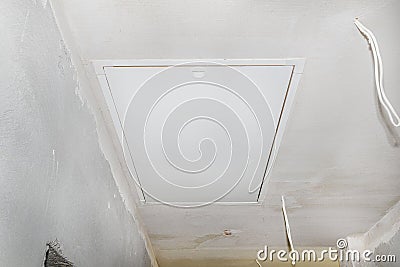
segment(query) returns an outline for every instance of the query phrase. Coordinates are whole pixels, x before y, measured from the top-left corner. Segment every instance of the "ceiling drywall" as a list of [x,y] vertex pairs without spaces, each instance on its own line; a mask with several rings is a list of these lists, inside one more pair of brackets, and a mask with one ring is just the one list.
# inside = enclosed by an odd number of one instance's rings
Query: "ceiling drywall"
[[[400,53],[400,33],[395,26],[400,24],[400,1],[361,1],[348,0],[332,1],[260,1],[256,0],[220,1],[205,0],[199,1],[53,0],[62,30],[67,33],[88,70],[88,75],[95,79],[89,61],[103,59],[145,59],[250,58],[280,58],[299,57],[306,58],[306,64],[271,177],[265,201],[260,205],[223,206],[215,205],[193,209],[182,209],[161,205],[140,206],[140,210],[154,246],[160,257],[173,258],[193,257],[215,253],[222,258],[235,257],[235,251],[254,251],[266,245],[283,247],[286,243],[279,196],[285,195],[295,246],[323,246],[334,245],[337,239],[358,232],[364,232],[383,216],[388,209],[400,199],[400,165],[399,130],[387,130],[376,102],[371,53],[366,42],[352,22],[356,16],[375,32],[380,46],[385,68],[385,88],[394,106],[400,111],[400,76],[398,72]],[[222,234],[224,229],[231,229],[234,233],[228,237]],[[102,90],[96,85],[93,90]]]

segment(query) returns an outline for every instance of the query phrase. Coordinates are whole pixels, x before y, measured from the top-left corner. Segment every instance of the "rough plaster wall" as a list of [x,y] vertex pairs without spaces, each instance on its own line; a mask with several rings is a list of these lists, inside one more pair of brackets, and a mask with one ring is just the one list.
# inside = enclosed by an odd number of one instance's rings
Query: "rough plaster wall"
[[142,236],[138,232],[136,223],[126,209],[114,182],[109,166],[99,147],[95,122],[87,107],[76,94],[78,83],[75,78],[76,74],[57,27],[51,10],[45,1],[13,0],[2,0],[0,4],[0,30],[1,34],[0,51],[0,225],[0,266],[42,266],[47,242],[58,239],[61,243],[64,254],[77,266],[151,266]]
[[379,255],[396,255],[397,261],[398,262],[384,263],[377,263],[376,267],[394,267],[399,265],[400,257],[400,229],[389,241],[381,244],[375,249],[374,254]]
[[372,259],[377,255],[393,255],[397,258],[395,262],[364,262],[362,259],[361,262],[342,262],[340,266],[345,267],[384,267],[399,266],[400,256],[400,202],[398,202],[386,213],[384,217],[380,220],[364,234],[355,234],[348,237],[348,248],[351,250],[358,250],[362,253],[365,249],[373,252],[371,257]]

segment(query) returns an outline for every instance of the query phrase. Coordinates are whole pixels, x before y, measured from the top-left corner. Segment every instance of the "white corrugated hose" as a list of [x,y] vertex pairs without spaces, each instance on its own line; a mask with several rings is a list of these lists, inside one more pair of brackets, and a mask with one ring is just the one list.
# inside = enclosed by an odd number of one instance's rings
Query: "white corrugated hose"
[[400,126],[400,120],[399,116],[387,97],[384,90],[383,83],[383,65],[381,56],[380,52],[376,38],[372,32],[367,28],[357,19],[355,19],[354,22],[357,27],[360,31],[367,39],[370,45],[372,52],[373,56],[374,68],[375,82],[379,101],[385,109],[393,126],[398,127]]

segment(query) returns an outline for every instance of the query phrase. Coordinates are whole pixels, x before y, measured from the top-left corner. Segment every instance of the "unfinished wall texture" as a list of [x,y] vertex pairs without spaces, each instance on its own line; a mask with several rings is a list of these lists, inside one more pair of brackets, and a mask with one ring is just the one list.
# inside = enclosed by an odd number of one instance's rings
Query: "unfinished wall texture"
[[0,240],[0,266],[43,266],[44,257],[47,243],[56,239],[60,242],[64,255],[77,266],[150,266],[150,260],[135,221],[127,211],[117,189],[108,164],[99,147],[95,121],[88,108],[76,93],[79,89],[75,71],[56,24],[51,9],[45,0],[1,0],[0,5],[0,31],[1,35],[0,50]]
[[[341,267],[392,267],[399,266],[400,256],[400,202],[398,202],[386,213],[384,217],[380,220],[364,234],[356,234],[348,237],[348,250],[357,250],[361,252],[360,261],[347,261],[341,262]],[[366,250],[372,251],[372,253],[369,257],[372,261],[365,262],[364,257],[362,257],[362,252]],[[388,256],[395,256],[395,260],[392,259],[388,260]],[[379,262],[383,255],[385,262]],[[377,260],[376,255],[380,258]]]
[[386,242],[382,243],[375,249],[374,254],[377,255],[395,255],[397,260],[396,262],[389,262],[376,263],[377,267],[383,266],[381,267],[394,267],[399,266],[400,256],[400,229],[398,229],[395,235],[392,237]]

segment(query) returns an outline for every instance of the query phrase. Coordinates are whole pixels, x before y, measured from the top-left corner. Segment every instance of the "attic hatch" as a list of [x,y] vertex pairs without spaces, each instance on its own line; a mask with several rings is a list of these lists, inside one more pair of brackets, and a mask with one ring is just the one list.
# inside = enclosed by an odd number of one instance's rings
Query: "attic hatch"
[[132,178],[137,182],[141,199],[145,203],[161,202],[173,205],[195,206],[215,202],[238,203],[256,203],[262,200],[264,196],[262,188],[267,182],[266,170],[269,170],[280,143],[289,112],[302,71],[305,59],[286,59],[282,60],[152,60],[94,61],[94,67],[123,150],[124,157]]

